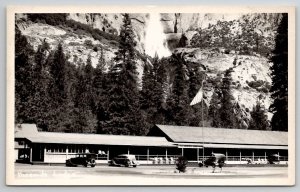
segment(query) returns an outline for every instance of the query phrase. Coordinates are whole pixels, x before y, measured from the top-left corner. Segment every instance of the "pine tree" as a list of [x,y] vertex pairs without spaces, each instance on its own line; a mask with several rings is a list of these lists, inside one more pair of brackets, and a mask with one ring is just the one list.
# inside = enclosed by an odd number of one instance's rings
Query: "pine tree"
[[28,42],[25,36],[22,35],[20,30],[16,27],[15,42],[15,115],[16,123],[20,123],[24,122],[31,123],[35,121],[31,114],[32,106],[33,103],[30,100],[34,94],[34,90],[33,81],[34,81],[33,74],[34,52],[32,46]]
[[144,71],[142,79],[142,84],[143,86],[141,92],[141,97],[140,102],[141,108],[144,112],[146,117],[149,124],[148,126],[152,126],[156,123],[163,123],[165,118],[164,119],[165,109],[164,104],[165,90],[164,92],[165,86],[166,72],[164,67],[164,63],[156,56],[152,59],[152,65],[148,64],[150,63],[145,63]]
[[94,95],[95,93],[94,101],[94,105],[95,103],[93,110],[94,112],[97,116],[97,133],[102,133],[103,131],[103,122],[107,120],[107,113],[105,109],[106,100],[105,93],[108,91],[107,88],[108,81],[106,81],[107,76],[105,72],[106,61],[105,60],[104,56],[103,49],[101,49],[101,53],[97,64],[95,69],[95,73],[93,83]]
[[94,105],[94,99],[93,99],[95,96],[93,90],[94,71],[94,69],[91,62],[91,57],[92,56],[88,55],[87,62],[84,69],[84,83],[86,88],[86,92],[84,98],[86,105],[87,110],[91,110]]
[[167,85],[166,81],[167,77],[166,67],[167,59],[163,58],[159,60],[154,60],[153,65],[154,84],[153,91],[153,102],[156,110],[155,111],[153,115],[153,124],[155,123],[160,124],[164,124],[165,120],[166,106],[165,107],[166,89]]
[[266,113],[264,109],[261,105],[260,102],[256,102],[258,103],[254,106],[253,105],[253,110],[250,112],[251,116],[251,118],[248,129],[266,130],[267,130],[269,126],[267,117]]
[[68,62],[66,57],[63,51],[62,43],[59,43],[57,49],[53,53],[49,55],[47,62],[47,66],[48,64],[50,69],[49,71],[51,77],[49,85],[49,95],[51,98],[51,103],[49,111],[49,116],[53,120],[49,124],[48,131],[57,131],[61,132],[68,131],[72,129],[74,119],[76,119],[73,113],[74,104],[73,99],[73,89],[75,83],[74,74],[74,68]]
[[214,82],[214,91],[210,102],[209,109],[209,113],[208,111],[211,121],[211,126],[214,127],[221,127],[220,111],[221,105],[222,93],[221,89],[222,85],[222,79],[220,75],[219,74],[217,78]]
[[50,67],[50,73],[52,76],[53,81],[51,87],[52,88],[50,92],[52,100],[53,99],[59,105],[63,103],[64,99],[66,99],[66,92],[65,81],[67,80],[66,77],[66,65],[67,61],[65,55],[63,51],[63,48],[61,43],[59,43],[57,48],[54,52]]
[[83,68],[78,68],[78,79],[77,83],[76,92],[75,104],[74,106],[76,110],[75,113],[76,118],[74,124],[76,127],[73,129],[78,130],[81,132],[87,132],[92,133],[96,132],[96,123],[97,125],[96,115],[93,110],[94,104],[95,93],[93,88],[94,70],[91,63],[91,57],[89,54],[86,64]]
[[49,70],[49,66],[45,65],[47,64],[47,56],[50,50],[50,47],[48,43],[44,40],[43,44],[38,46],[37,52],[35,54],[35,64],[33,72],[34,82],[34,95],[30,98],[34,104],[34,109],[32,110],[32,114],[34,118],[34,120],[38,127],[42,128],[44,131],[48,130],[49,123],[53,119],[49,118],[48,112],[51,107],[51,99],[48,94],[50,78],[48,71]]
[[105,124],[103,130],[105,133],[142,135],[146,133],[145,132],[143,123],[143,119],[141,115],[139,103],[139,94],[137,78],[136,57],[136,52],[135,48],[136,44],[129,14],[124,14],[123,23],[120,33],[120,41],[118,50],[114,59],[115,64],[112,68],[109,73],[110,87],[108,93],[109,97],[107,106],[108,120],[104,122]]
[[172,89],[170,95],[167,100],[167,119],[169,124],[182,125],[186,125],[190,123],[188,123],[189,107],[189,102],[188,104],[189,99],[188,94],[187,71],[184,61],[185,63],[184,59],[177,55],[172,54],[170,61],[175,68],[175,74],[174,79],[172,85]]
[[[144,70],[143,68],[142,84],[142,88],[140,96],[140,103],[141,109],[142,109],[148,113],[152,114],[154,109],[153,110],[154,95],[153,91],[154,85],[154,79],[153,66],[152,66],[146,61],[145,60]],[[155,58],[153,63],[157,63],[158,58]]]
[[273,66],[271,67],[271,71],[272,85],[270,90],[271,96],[274,100],[270,107],[270,111],[274,113],[271,122],[272,130],[281,131],[288,131],[288,14],[283,12],[281,22],[278,27],[277,31],[277,35],[275,41],[276,42],[275,47],[271,61],[273,62]]
[[210,103],[209,111],[209,115],[212,120],[211,122],[211,126],[214,127],[221,127],[220,111],[221,105],[220,106],[221,98],[221,93],[219,89],[215,87]]
[[232,72],[230,69],[226,71],[224,77],[222,81],[222,85],[221,89],[222,95],[221,102],[221,106],[219,111],[220,117],[221,123],[220,121],[220,126],[226,128],[238,128],[237,123],[234,112],[234,108],[233,101],[234,100],[233,96],[231,92],[231,85],[232,81],[231,72]]
[[[200,66],[199,68],[199,63],[195,63],[189,62],[188,64],[187,62],[189,77],[187,84],[188,82],[188,88],[189,103],[193,100],[196,95],[201,87],[201,86],[205,87],[205,74],[203,70],[202,72]],[[191,126],[202,126],[204,122],[208,119],[207,109],[208,107],[204,100],[202,100],[199,104],[194,105],[190,107],[189,124]],[[203,95],[203,99],[204,99],[205,95]]]

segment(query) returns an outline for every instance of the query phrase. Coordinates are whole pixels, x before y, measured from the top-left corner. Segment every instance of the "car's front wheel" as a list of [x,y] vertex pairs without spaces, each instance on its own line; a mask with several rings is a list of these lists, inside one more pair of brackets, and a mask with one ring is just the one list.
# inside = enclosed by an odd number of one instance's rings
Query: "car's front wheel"
[[130,161],[128,159],[125,163],[125,167],[129,167],[130,165]]
[[91,167],[95,167],[96,161],[95,163],[95,159],[91,159],[90,163]]

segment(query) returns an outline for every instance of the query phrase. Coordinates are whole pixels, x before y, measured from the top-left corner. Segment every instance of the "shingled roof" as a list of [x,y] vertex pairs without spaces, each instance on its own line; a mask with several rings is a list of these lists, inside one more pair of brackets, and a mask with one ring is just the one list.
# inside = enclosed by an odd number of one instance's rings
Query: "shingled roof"
[[288,146],[288,132],[272,131],[251,130],[239,129],[218,128],[206,127],[195,127],[183,126],[161,125],[156,125],[156,127],[160,129],[167,137],[171,141],[177,143],[202,143],[202,142],[210,144],[231,144],[254,145],[267,145]]
[[166,147],[176,147],[172,143],[167,141],[165,137],[158,137],[140,136],[118,135],[89,134],[77,133],[70,133],[48,132],[41,132],[37,131],[37,127],[32,124],[20,124],[16,129],[15,134],[15,138],[25,138],[34,143],[47,143],[70,144],[82,144],[99,145],[103,145],[138,146],[143,146]]

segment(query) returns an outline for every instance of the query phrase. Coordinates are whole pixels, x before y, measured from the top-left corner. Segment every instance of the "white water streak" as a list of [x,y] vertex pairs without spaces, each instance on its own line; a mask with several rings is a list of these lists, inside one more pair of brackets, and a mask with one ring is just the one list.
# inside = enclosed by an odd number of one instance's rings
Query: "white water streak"
[[161,23],[161,18],[159,13],[151,13],[150,16],[149,22],[146,30],[145,43],[145,53],[150,56],[153,57],[157,54],[159,58],[166,57],[170,56],[171,54],[170,50],[167,47],[166,36],[163,31],[163,27]]

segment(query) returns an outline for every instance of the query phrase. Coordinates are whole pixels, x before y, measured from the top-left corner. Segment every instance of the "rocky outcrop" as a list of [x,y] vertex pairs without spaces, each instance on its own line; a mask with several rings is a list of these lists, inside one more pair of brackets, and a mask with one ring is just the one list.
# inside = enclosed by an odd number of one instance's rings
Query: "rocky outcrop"
[[[263,14],[265,13],[247,15],[235,14],[210,14],[196,13],[192,14],[182,13],[167,13],[161,15],[160,22],[172,52],[179,53],[183,55],[186,60],[197,63],[205,70],[211,82],[205,87],[206,103],[209,103],[214,90],[213,85],[213,81],[227,70],[232,68],[233,90],[232,92],[235,99],[237,114],[243,114],[240,121],[243,126],[248,126],[250,116],[249,112],[259,99],[266,109],[270,107],[271,101],[270,94],[264,91],[266,87],[262,87],[271,84],[270,69],[271,64],[267,58],[260,55],[244,55],[233,50],[228,51],[221,47],[207,48],[191,47],[191,40],[195,35],[199,34],[199,29],[206,29],[214,25],[218,28],[223,21],[225,22],[233,33],[238,35],[241,31],[241,26],[245,24],[251,25],[253,30],[257,31],[269,41],[274,41],[276,28],[280,20],[280,14]],[[113,46],[105,40],[97,40],[87,34],[79,34],[71,29],[64,27],[50,25],[42,23],[34,23],[28,20],[25,14],[16,14],[16,25],[29,40],[35,49],[45,40],[49,43],[53,50],[59,42],[63,42],[64,50],[70,62],[77,63],[85,63],[89,54],[91,57],[92,64],[96,66],[101,53],[102,48],[106,60],[109,66],[116,50],[118,46]],[[122,14],[106,14],[102,13],[90,14],[81,14],[73,13],[68,15],[67,19],[76,21],[115,35],[119,34],[120,29],[122,25]],[[149,14],[130,14],[131,19],[137,42],[137,50],[143,55],[145,51],[145,40],[146,32],[149,21]],[[176,47],[183,32],[187,38],[187,47],[181,48]],[[140,76],[142,75],[142,62],[138,61],[139,65],[138,68]],[[261,87],[257,87],[251,86],[259,81]],[[267,117],[271,118],[272,114],[270,112]]]
[[[231,69],[232,83],[232,92],[234,100],[235,111],[242,126],[243,127],[248,126],[251,117],[250,112],[255,104],[259,101],[267,110],[272,102],[270,95],[271,94],[267,91],[269,87],[264,87],[267,89],[257,89],[254,87],[249,86],[250,82],[264,82],[263,86],[270,85],[271,83],[270,69],[271,65],[270,61],[266,57],[260,56],[238,55],[234,53],[230,54],[226,54],[220,50],[211,49],[189,48],[179,48],[174,50],[175,53],[180,54],[188,61],[195,63],[199,63],[206,72],[207,78],[204,89],[205,101],[208,105],[213,95],[215,83],[219,77],[223,77],[226,70]],[[273,114],[268,112],[268,119],[270,120]]]

